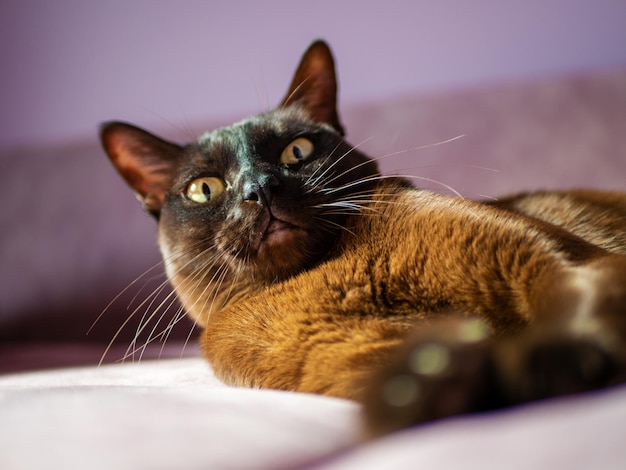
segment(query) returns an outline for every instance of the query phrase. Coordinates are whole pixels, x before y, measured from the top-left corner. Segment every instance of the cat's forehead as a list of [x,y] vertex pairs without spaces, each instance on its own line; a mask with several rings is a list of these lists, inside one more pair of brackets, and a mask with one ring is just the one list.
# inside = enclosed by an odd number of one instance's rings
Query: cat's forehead
[[269,112],[244,119],[232,125],[207,132],[199,137],[197,143],[202,147],[224,146],[232,148],[251,141],[279,136],[294,136],[301,133],[312,132],[323,130],[335,132],[330,125],[314,123],[304,111],[296,107],[280,108]]

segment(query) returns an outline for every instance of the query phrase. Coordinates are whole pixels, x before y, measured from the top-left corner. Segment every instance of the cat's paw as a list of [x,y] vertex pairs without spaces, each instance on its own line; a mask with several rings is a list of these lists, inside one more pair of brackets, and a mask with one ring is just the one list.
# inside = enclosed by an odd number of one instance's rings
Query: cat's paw
[[483,323],[475,320],[450,319],[422,328],[408,340],[406,345],[393,362],[377,374],[364,401],[364,410],[368,432],[373,436],[383,434],[415,424],[456,415],[494,408],[499,405],[491,353],[493,341],[488,338],[488,329]]
[[604,347],[602,342],[592,337],[582,337],[561,332],[555,333],[548,331],[531,331],[514,338],[501,342],[495,346],[493,355],[501,394],[508,403],[515,404],[546,398],[567,395],[603,388],[620,381],[620,369],[624,369],[619,356]]
[[376,375],[364,402],[366,425],[371,436],[383,434],[413,425],[456,415],[486,411],[546,398],[567,395],[603,388],[616,383],[626,381],[626,368],[621,356],[605,348],[601,341],[593,337],[581,337],[567,332],[530,328],[519,335],[505,338],[491,339],[486,336],[486,329],[480,322],[464,320],[446,320],[418,330],[391,364]]

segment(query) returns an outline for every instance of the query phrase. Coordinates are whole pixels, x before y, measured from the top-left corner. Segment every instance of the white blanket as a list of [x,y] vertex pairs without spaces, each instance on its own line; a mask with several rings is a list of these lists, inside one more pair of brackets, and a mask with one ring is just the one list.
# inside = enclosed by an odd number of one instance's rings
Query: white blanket
[[413,429],[371,442],[359,443],[359,410],[357,405],[347,401],[296,393],[230,388],[217,381],[206,363],[197,357],[87,368],[66,369],[0,376],[0,469],[278,469],[301,468],[334,470],[359,469],[512,469],[584,469],[597,470],[626,469],[626,387],[579,397],[555,400],[489,414],[453,419]]

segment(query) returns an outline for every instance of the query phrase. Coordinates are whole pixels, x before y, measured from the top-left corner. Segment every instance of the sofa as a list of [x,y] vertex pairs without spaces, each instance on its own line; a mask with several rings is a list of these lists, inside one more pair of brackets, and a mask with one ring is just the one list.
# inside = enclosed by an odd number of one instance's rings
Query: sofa
[[[98,143],[96,125],[92,136],[44,147],[16,147],[0,156],[0,469],[62,468],[121,469],[354,469],[377,468],[620,469],[626,467],[626,387],[619,387],[582,395],[549,400],[489,413],[458,417],[412,428],[371,441],[361,435],[359,406],[349,401],[290,392],[233,388],[220,383],[200,356],[196,341],[199,331],[183,316],[165,281],[156,242],[155,221],[141,211],[139,204],[109,164]],[[417,186],[461,197],[490,199],[513,192],[540,189],[590,188],[622,190],[626,179],[626,69],[620,68],[402,96],[382,102],[351,103],[340,112],[351,142],[379,159],[383,173],[410,175]],[[174,141],[186,138],[170,127],[152,130]],[[241,118],[226,116],[222,122],[198,123],[194,127],[213,128]]]

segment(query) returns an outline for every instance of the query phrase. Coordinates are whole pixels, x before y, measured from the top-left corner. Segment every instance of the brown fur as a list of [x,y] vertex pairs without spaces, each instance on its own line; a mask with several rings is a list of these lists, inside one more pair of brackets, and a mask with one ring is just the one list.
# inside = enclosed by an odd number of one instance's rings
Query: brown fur
[[[318,41],[307,52],[279,109],[201,138],[198,144],[178,147],[121,122],[106,125],[102,133],[103,144],[116,167],[137,193],[147,210],[159,218],[159,238],[170,279],[189,315],[205,328],[201,340],[202,352],[222,380],[233,385],[301,391],[362,400],[372,435],[432,419],[606,386],[624,380],[626,324],[626,194],[584,191],[523,194],[491,204],[453,198],[411,188],[404,180],[379,178],[374,164],[346,144],[335,106],[336,88],[332,58],[326,45]],[[312,192],[291,185],[292,173],[264,159],[241,165],[236,176],[223,176],[227,188],[220,204],[232,204],[237,217],[219,212],[222,206],[207,202],[194,217],[189,201],[184,200],[185,183],[198,176],[220,174],[210,164],[244,141],[256,153],[269,133],[286,134],[293,123],[322,135],[330,156],[338,149],[349,157],[332,164],[322,158],[298,166],[311,179],[327,172],[354,205],[319,221],[306,208],[332,205],[329,199],[309,201]],[[286,238],[272,237],[269,227],[279,219],[278,231]],[[328,233],[316,232],[316,224],[326,225]]]

